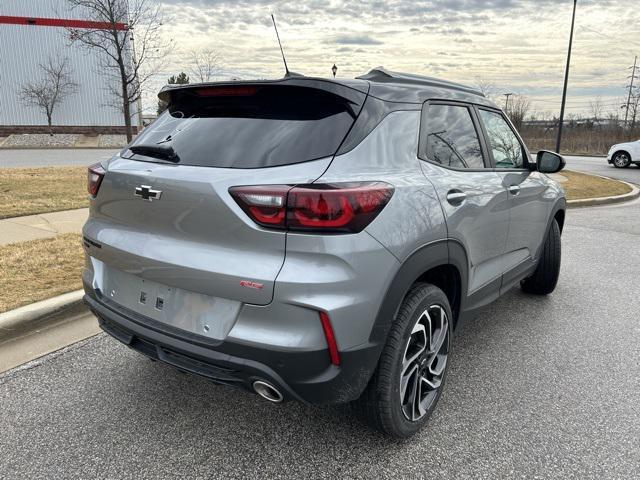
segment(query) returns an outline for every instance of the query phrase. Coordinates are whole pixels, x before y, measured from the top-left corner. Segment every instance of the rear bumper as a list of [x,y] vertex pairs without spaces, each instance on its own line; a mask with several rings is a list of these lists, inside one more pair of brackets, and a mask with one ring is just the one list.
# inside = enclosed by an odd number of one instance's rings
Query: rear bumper
[[265,380],[280,389],[285,399],[292,399],[307,403],[324,404],[344,403],[358,398],[366,386],[379,357],[380,346],[372,344],[340,353],[341,366],[330,364],[328,350],[295,352],[253,347],[236,342],[214,340],[172,328],[119,306],[85,284],[85,302],[98,318],[101,328],[110,335],[136,351],[185,371],[205,377],[217,383],[240,387],[253,392],[252,383],[257,380]]

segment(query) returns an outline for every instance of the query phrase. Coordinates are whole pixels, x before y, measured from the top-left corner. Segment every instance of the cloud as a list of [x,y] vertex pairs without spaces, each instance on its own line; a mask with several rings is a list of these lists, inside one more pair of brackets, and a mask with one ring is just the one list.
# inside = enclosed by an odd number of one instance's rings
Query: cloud
[[367,35],[340,35],[333,39],[334,43],[345,45],[380,45],[384,43],[371,37]]
[[[167,75],[186,69],[184,52],[192,49],[213,48],[221,53],[223,66],[230,71],[254,72],[261,77],[279,77],[282,73],[282,62],[269,14],[275,13],[288,64],[292,69],[303,74],[327,76],[334,62],[340,67],[340,76],[353,77],[381,64],[393,70],[424,74],[442,74],[454,81],[469,83],[469,79],[481,78],[509,91],[539,93],[539,89],[548,88],[557,94],[561,92],[572,4],[571,0],[296,0],[152,0],[159,3],[167,18],[165,34],[177,40],[176,54],[166,62]],[[628,0],[580,0],[569,94],[580,88],[607,88],[608,92],[618,88],[623,95],[626,68],[633,63],[634,48],[626,39],[640,38],[640,24],[627,21],[637,15],[635,4]],[[624,30],[625,38],[608,33]],[[587,28],[606,33],[599,36]],[[459,62],[456,69],[451,62]]]

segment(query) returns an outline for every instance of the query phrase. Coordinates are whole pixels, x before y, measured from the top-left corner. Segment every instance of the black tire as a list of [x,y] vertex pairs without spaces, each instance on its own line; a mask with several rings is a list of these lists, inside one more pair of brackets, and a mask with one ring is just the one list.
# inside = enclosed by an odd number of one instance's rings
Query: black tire
[[543,246],[543,250],[536,269],[533,275],[521,282],[522,290],[528,293],[540,295],[547,295],[551,293],[555,290],[559,277],[561,262],[561,233],[557,221],[554,219]]
[[[430,284],[422,283],[413,286],[405,298],[397,314],[390,331],[376,370],[362,396],[353,404],[372,427],[386,434],[400,438],[410,437],[422,428],[435,408],[443,389],[448,367],[448,358],[451,347],[451,333],[453,318],[447,297],[442,290]],[[428,323],[433,327],[434,333],[430,341],[425,335],[425,344],[424,353],[420,353],[420,338],[422,334],[419,327]],[[405,397],[401,399],[401,382],[406,379]],[[403,362],[416,356],[416,361],[406,362],[410,366],[403,370]],[[413,376],[402,373],[415,371]],[[442,370],[437,376],[433,375],[434,371]],[[425,363],[431,365],[432,369],[425,367]],[[430,352],[432,346],[436,353]],[[416,419],[408,418],[414,414]],[[420,384],[420,390],[415,389]]]
[[628,168],[631,164],[631,159],[630,155],[626,152],[621,151],[614,154],[612,158],[612,162],[615,168]]

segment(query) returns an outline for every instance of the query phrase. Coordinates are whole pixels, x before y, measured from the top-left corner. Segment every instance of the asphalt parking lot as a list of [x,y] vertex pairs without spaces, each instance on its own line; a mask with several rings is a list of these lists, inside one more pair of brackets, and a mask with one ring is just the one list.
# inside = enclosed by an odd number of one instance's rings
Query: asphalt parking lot
[[599,175],[605,176],[635,184],[640,184],[640,167],[633,165],[627,168],[619,169],[608,163],[605,157],[597,157],[565,156],[568,169]]
[[219,386],[149,361],[103,334],[0,376],[0,478],[163,478],[182,476],[189,478],[249,477],[288,478],[382,477],[479,478],[637,478],[640,467],[640,297],[637,290],[640,268],[640,200],[626,205],[570,210],[565,228],[562,277],[557,291],[547,299],[528,296],[516,289],[456,332],[450,375],[446,389],[427,429],[407,442],[392,441],[364,427],[347,406],[318,407],[289,403],[280,406],[268,404],[251,394]]

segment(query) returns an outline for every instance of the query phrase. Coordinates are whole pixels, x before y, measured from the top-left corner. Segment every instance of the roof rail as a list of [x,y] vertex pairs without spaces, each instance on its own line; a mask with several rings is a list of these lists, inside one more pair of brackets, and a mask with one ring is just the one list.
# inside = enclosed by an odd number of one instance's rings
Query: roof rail
[[398,83],[412,85],[422,85],[432,87],[438,87],[458,90],[484,97],[484,94],[479,90],[472,87],[436,78],[412,74],[391,71],[387,70],[383,67],[378,67],[373,69],[366,74],[355,78],[373,82],[384,83]]

